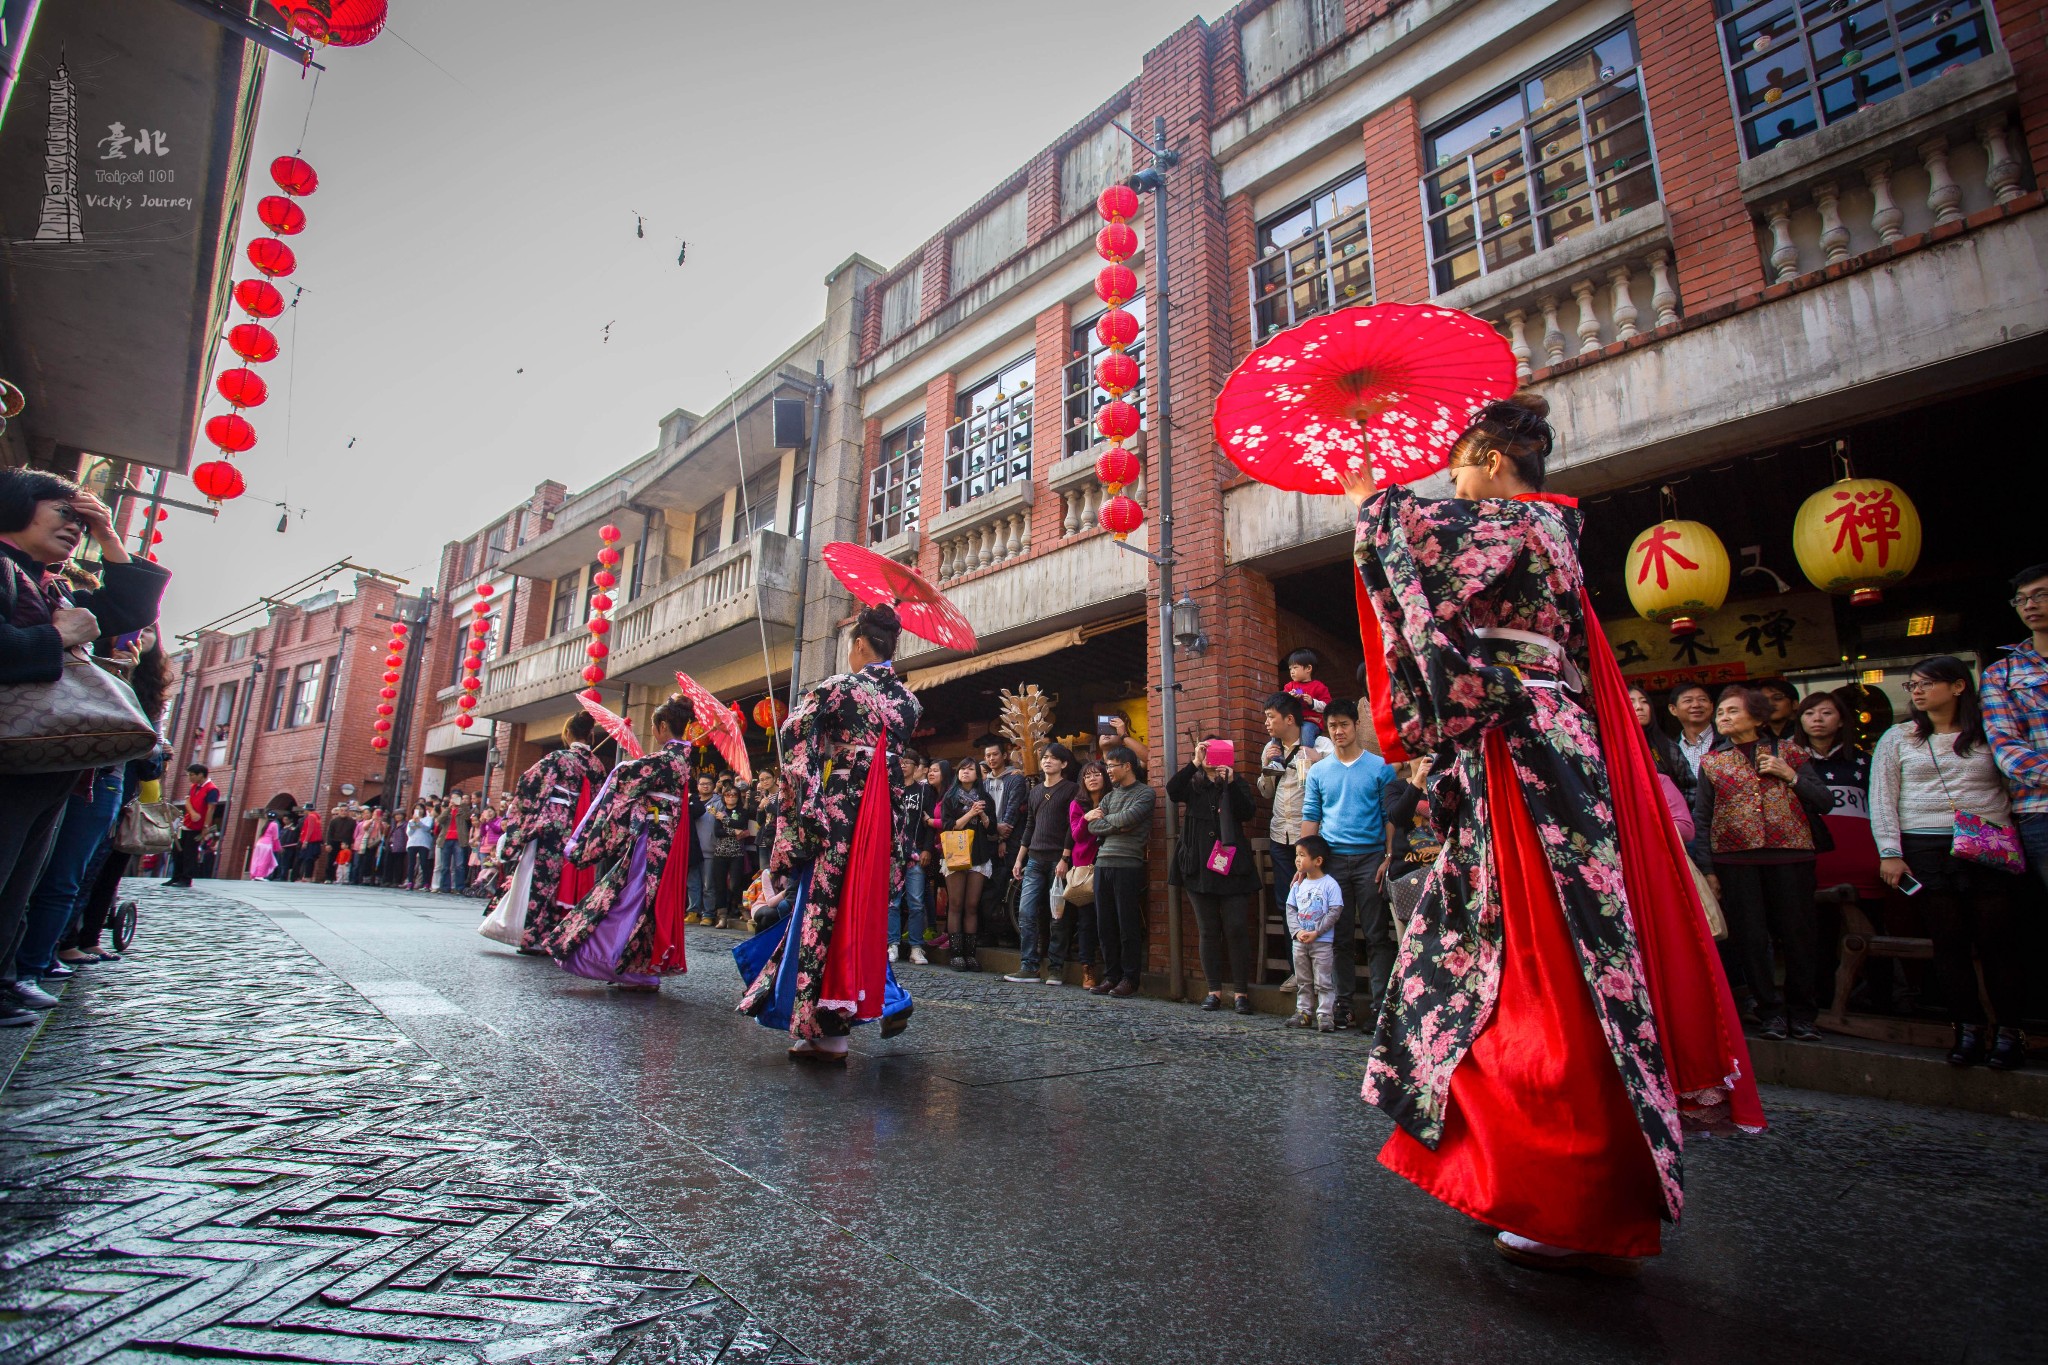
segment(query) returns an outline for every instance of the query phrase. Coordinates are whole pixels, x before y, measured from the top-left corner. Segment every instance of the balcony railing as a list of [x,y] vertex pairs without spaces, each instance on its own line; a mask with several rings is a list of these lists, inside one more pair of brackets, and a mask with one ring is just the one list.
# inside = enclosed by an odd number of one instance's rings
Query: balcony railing
[[1247,269],[1253,344],[1307,318],[1374,301],[1369,206],[1363,204],[1349,214],[1320,227],[1308,226],[1295,241],[1278,245]]
[[1577,97],[1538,111],[1522,123],[1493,130],[1487,139],[1462,156],[1446,157],[1420,181],[1434,291],[1440,293],[1661,199],[1661,188],[1639,66],[1620,70],[1603,69],[1598,82]]
[[954,509],[1015,481],[1030,481],[1033,437],[1033,391],[1028,379],[1015,391],[955,422],[946,432],[945,506]]
[[1745,158],[1838,121],[1992,53],[1992,27],[1981,0],[1754,0],[1727,8],[1720,25],[1724,69],[1741,130]]

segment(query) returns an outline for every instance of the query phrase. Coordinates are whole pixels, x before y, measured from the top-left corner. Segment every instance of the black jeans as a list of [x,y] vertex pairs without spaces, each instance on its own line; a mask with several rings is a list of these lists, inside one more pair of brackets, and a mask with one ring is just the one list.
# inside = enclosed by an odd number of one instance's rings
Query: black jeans
[[[1731,937],[1762,1019],[1781,1016],[1794,1023],[1812,1023],[1819,1010],[1814,988],[1818,917],[1815,902],[1815,861],[1810,857],[1795,863],[1758,863],[1715,860],[1714,871],[1720,882],[1722,906]],[[1776,980],[1773,939],[1785,958],[1784,984],[1781,989]]]
[[181,826],[178,832],[177,843],[171,853],[171,873],[165,884],[176,886],[189,886],[198,868],[200,831],[186,829]]
[[1955,858],[1950,851],[1951,836],[1906,834],[1901,837],[1903,858],[1924,889],[1913,898],[1933,941],[1935,970],[1954,1023],[1986,1023],[1975,966],[1981,962],[1984,991],[2000,1026],[2019,1028],[2025,993],[2024,958],[2014,893],[2022,885],[2018,876]]
[[1148,891],[1147,868],[1142,864],[1106,864],[1099,861],[1096,865],[1096,906],[1104,967],[1103,982],[1113,984],[1126,980],[1138,987],[1147,957],[1145,914]]
[[1224,956],[1227,947],[1231,982],[1237,994],[1248,994],[1248,966],[1253,955],[1249,921],[1253,898],[1249,893],[1215,896],[1187,891],[1186,896],[1194,909],[1198,928],[1200,957],[1208,991],[1217,994],[1221,989]]
[[1335,1015],[1340,1023],[1354,1015],[1354,997],[1357,983],[1358,927],[1363,926],[1368,994],[1367,1028],[1375,1025],[1396,955],[1391,917],[1376,877],[1387,856],[1383,850],[1354,854],[1333,853],[1325,865],[1325,873],[1338,882],[1345,902],[1334,931],[1333,982],[1336,999]]
[[73,788],[78,784],[80,772],[70,772],[0,777],[0,980],[15,980],[15,959],[25,929],[29,900],[40,878]]

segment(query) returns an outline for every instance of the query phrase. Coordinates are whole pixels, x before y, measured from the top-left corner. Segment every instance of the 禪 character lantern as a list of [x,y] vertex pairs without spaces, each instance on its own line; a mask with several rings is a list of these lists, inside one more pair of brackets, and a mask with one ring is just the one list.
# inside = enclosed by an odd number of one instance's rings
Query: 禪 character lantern
[[1699,630],[1697,618],[1719,609],[1726,597],[1730,579],[1730,562],[1724,546],[1714,531],[1700,522],[1666,519],[1639,533],[1626,555],[1625,580],[1631,604],[1645,619],[1669,624],[1673,637],[1691,635]]
[[1853,604],[1880,602],[1882,589],[1902,581],[1916,565],[1922,538],[1921,520],[1913,502],[1901,488],[1885,480],[1853,477],[1840,480],[1812,494],[1799,509],[1794,520],[1793,549],[1802,570],[1814,585],[1828,592],[1849,594]]

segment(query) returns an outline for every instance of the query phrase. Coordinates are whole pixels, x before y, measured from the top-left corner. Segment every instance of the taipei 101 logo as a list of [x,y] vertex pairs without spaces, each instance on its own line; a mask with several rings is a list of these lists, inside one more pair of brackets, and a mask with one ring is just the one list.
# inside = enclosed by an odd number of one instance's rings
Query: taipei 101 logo
[[67,65],[61,60],[49,86],[49,106],[45,137],[44,195],[35,238],[38,242],[82,243],[78,190],[76,150],[77,107],[76,96]]

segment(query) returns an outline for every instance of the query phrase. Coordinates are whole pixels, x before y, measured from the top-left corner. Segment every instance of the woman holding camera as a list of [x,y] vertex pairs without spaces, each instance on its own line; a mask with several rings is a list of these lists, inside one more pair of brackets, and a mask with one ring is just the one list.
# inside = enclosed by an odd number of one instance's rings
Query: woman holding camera
[[1195,911],[1198,926],[1200,957],[1208,991],[1201,1009],[1212,1012],[1223,1009],[1221,978],[1224,954],[1228,953],[1236,1014],[1254,1014],[1249,995],[1249,975],[1253,950],[1251,923],[1253,902],[1262,884],[1245,826],[1256,813],[1256,796],[1250,784],[1234,770],[1235,744],[1212,736],[1192,748],[1195,755],[1167,784],[1167,798],[1186,807],[1177,857],[1169,873],[1169,885],[1181,887]]

